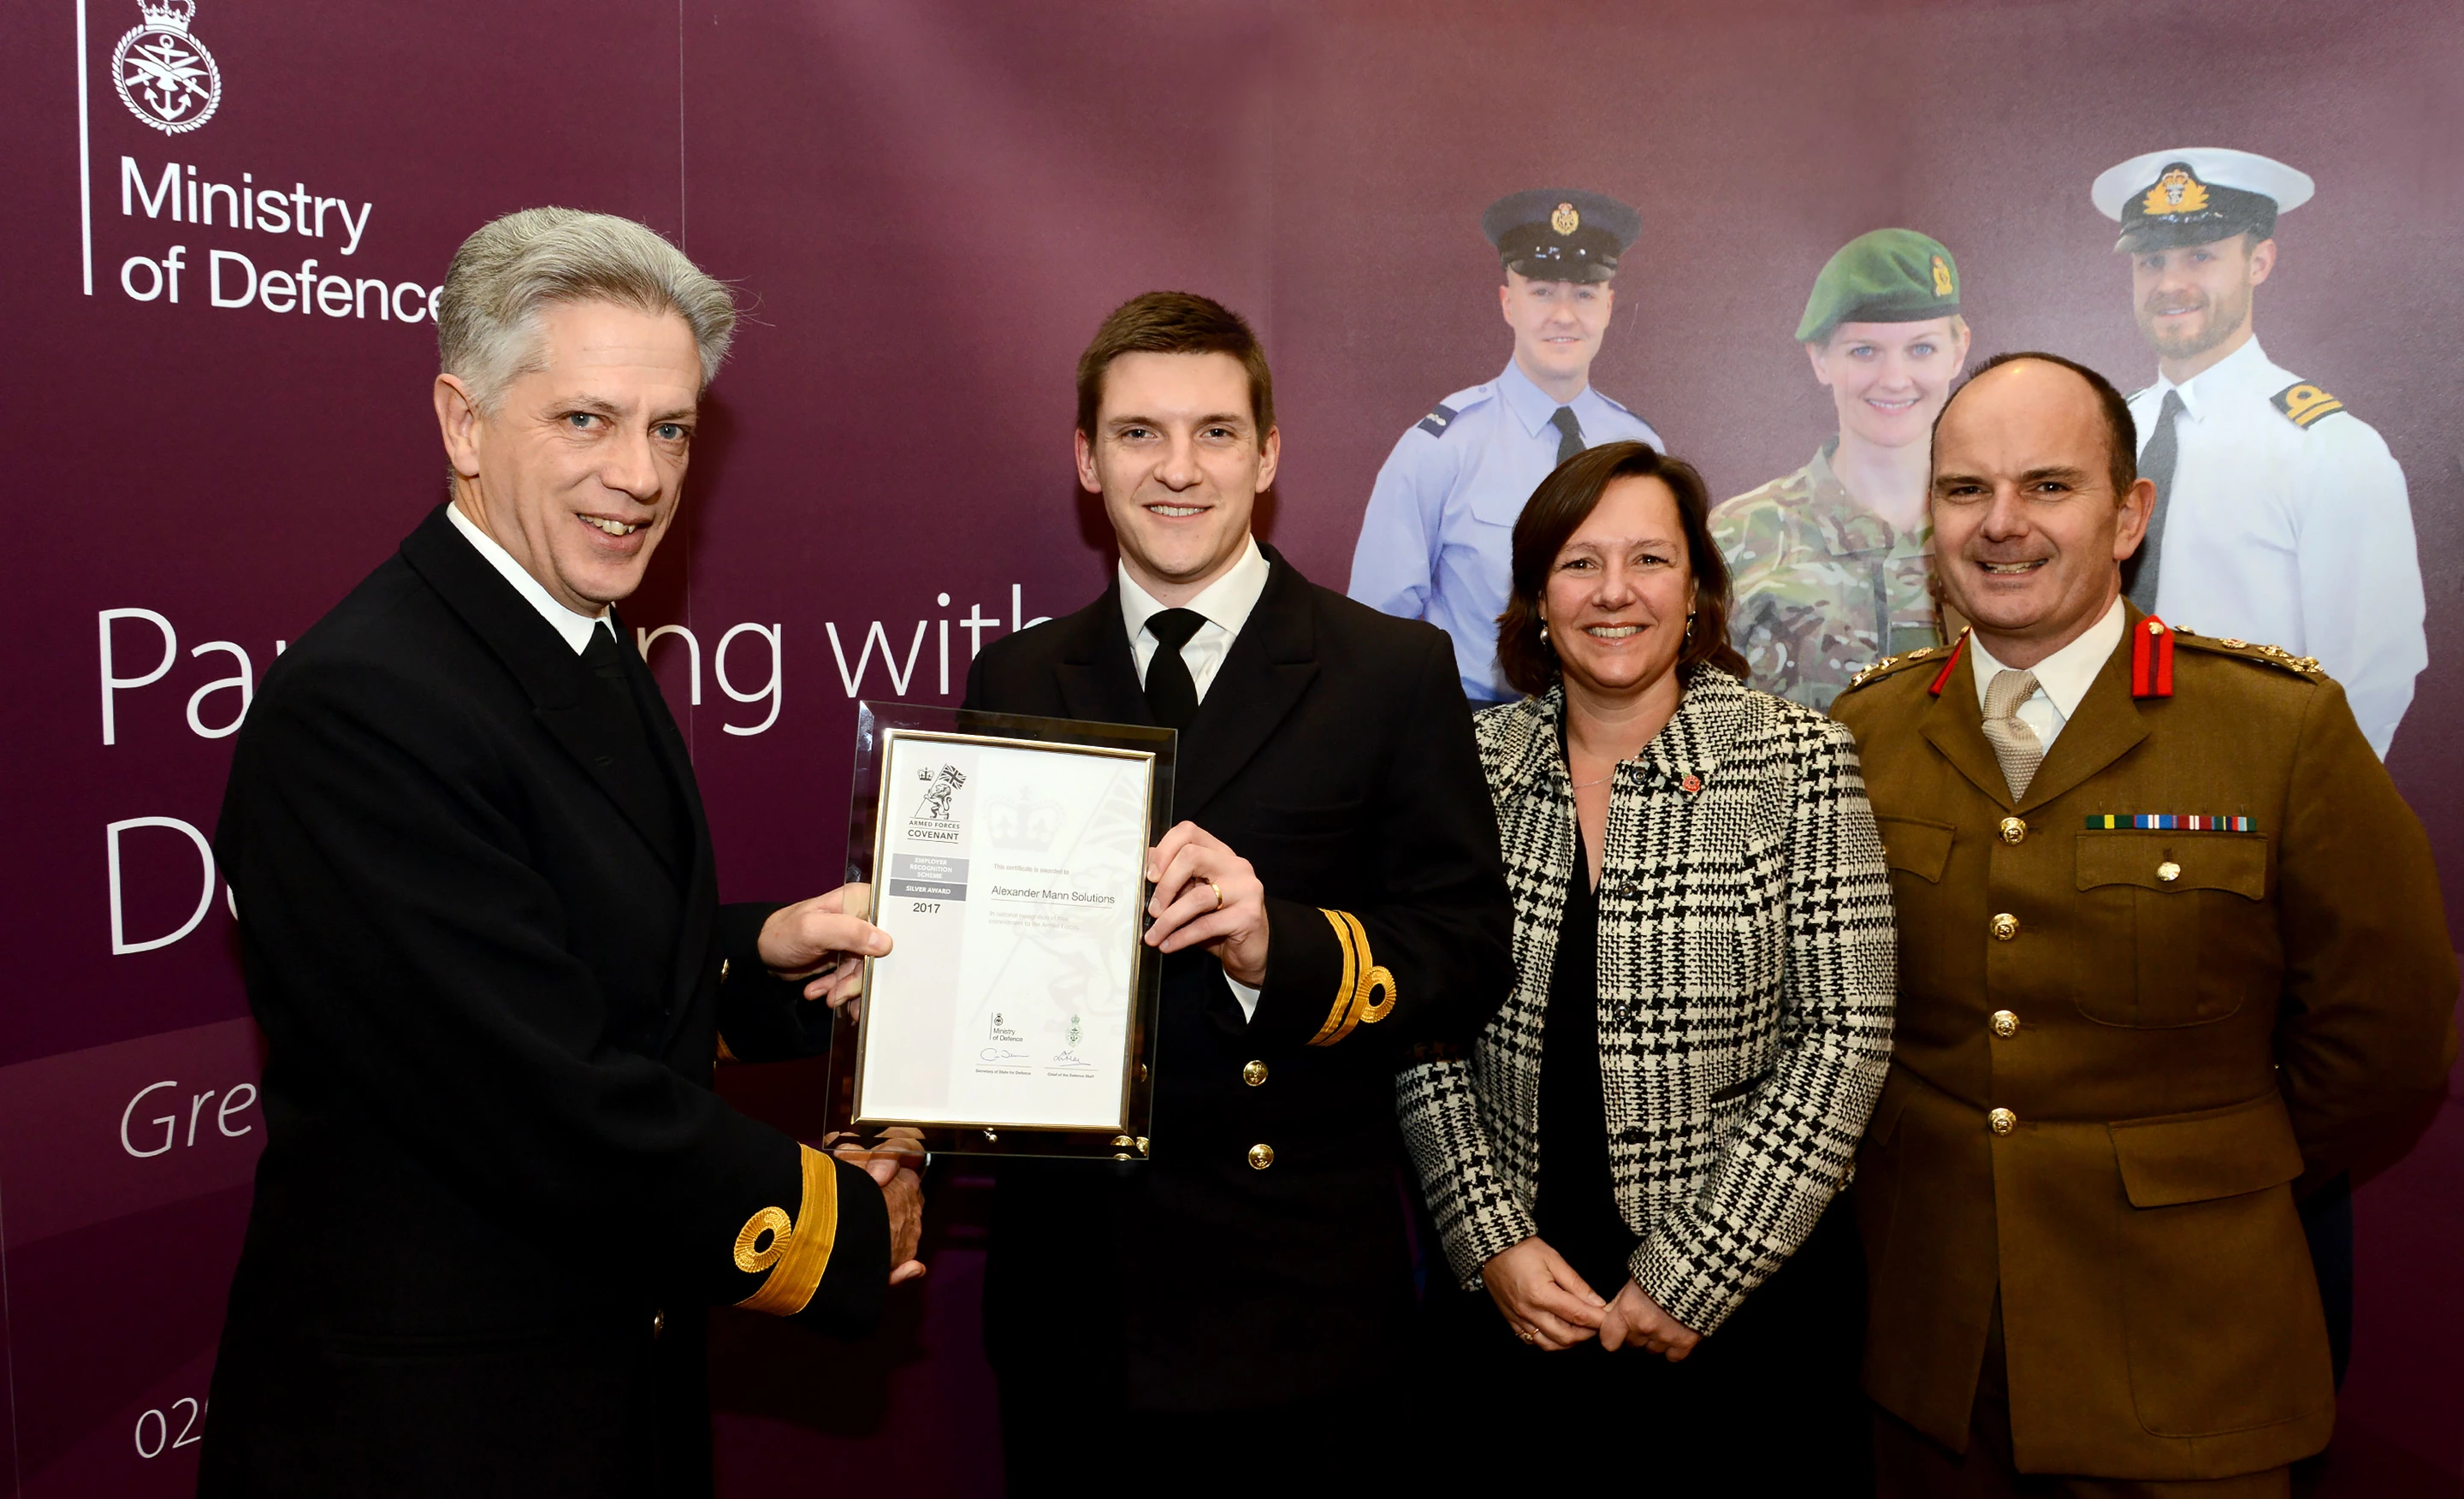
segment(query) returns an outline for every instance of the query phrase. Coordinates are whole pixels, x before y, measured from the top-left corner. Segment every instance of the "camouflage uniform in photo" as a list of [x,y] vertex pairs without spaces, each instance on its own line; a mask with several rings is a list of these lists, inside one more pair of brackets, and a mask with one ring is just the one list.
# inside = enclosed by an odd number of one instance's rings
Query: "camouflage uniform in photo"
[[1824,712],[1859,672],[1880,658],[1941,643],[1930,585],[1931,527],[1903,533],[1854,498],[1830,468],[1834,438],[1801,470],[1719,504],[1710,518],[1711,535],[1727,562],[1732,579],[1731,641],[1747,659],[1753,686]]

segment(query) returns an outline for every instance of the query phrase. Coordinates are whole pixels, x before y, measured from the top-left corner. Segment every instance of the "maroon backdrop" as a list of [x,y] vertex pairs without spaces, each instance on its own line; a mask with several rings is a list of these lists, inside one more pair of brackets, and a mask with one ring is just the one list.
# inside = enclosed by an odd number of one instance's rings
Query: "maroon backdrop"
[[[1074,352],[1107,308],[1153,286],[1205,290],[1253,316],[1279,371],[1287,459],[1265,529],[1304,572],[1340,587],[1372,477],[1395,437],[1446,392],[1491,377],[1508,352],[1476,214],[1505,190],[1559,182],[1615,192],[1644,212],[1596,383],[1647,417],[1727,495],[1799,466],[1833,420],[1789,336],[1815,271],[1850,235],[1901,223],[1943,238],[1960,258],[1977,350],[2052,346],[2140,386],[2151,373],[2088,181],[2111,162],[2166,144],[2231,144],[2285,158],[2320,179],[2316,203],[2288,216],[2256,317],[2272,356],[2330,388],[2387,437],[2411,483],[2432,656],[2389,761],[2464,892],[2464,791],[2443,774],[2464,730],[2459,694],[2464,302],[2451,276],[2464,218],[2464,20],[2439,0],[2344,8],[2072,0],[2010,5],[1112,4],[1032,8],[932,0],[498,6],[200,0],[193,26],[222,87],[210,119],[177,134],[143,124],[112,81],[137,0],[28,0],[0,13],[8,203],[0,232],[15,473],[0,629],[11,642],[7,1000],[0,1003],[0,1475],[28,1496],[184,1493],[262,1121],[227,907],[187,830],[209,833],[245,686],[440,498],[426,290],[477,222],[526,204],[563,203],[641,217],[743,289],[753,313],[715,393],[684,520],[629,616],[662,635],[651,658],[693,743],[730,896],[803,894],[837,882],[855,695],[952,698],[971,645],[1089,599],[1110,564],[1067,466]],[[724,1316],[714,1346],[723,1491],[843,1475],[849,1488],[965,1495],[998,1488],[987,1378],[976,1343],[978,1185],[961,1178],[936,1197],[935,1272],[861,1349]],[[2452,1268],[2464,1199],[2464,1124],[2453,1106],[2414,1157],[2361,1191],[2358,1343],[2328,1488],[2352,1494],[2464,1495],[2464,1298]],[[811,1080],[795,1069],[737,1069],[725,1085],[749,1109],[805,1127]],[[280,196],[311,232],[228,222],[215,184]],[[314,258],[314,311],[282,295]]]

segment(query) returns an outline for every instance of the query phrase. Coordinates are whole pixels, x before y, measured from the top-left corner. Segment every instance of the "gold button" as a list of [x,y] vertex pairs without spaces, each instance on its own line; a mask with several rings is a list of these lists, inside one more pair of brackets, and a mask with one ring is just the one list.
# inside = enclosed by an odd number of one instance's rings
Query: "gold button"
[[2167,859],[2157,867],[2156,875],[2160,882],[2171,883],[2177,880],[2181,872],[2181,868],[2178,863]]
[[2013,1132],[2017,1121],[2014,1113],[2006,1108],[1996,1108],[1990,1113],[1988,1121],[1991,1132],[1997,1135],[2008,1135]]
[[719,978],[722,982],[727,981],[730,969],[730,959],[723,959],[719,971]]
[[2000,913],[1991,917],[1991,930],[1995,939],[2006,942],[2014,939],[2019,931],[2019,923],[2015,915],[2008,913]]
[[1253,1088],[1262,1085],[1268,1077],[1268,1069],[1263,1061],[1253,1060],[1245,1064],[1242,1070],[1242,1076],[1245,1084]]
[[2025,821],[2015,816],[2002,818],[1999,827],[2000,835],[2006,844],[2017,845],[2025,839],[2029,828]]
[[1265,1170],[1272,1165],[1275,1157],[1275,1152],[1270,1145],[1263,1143],[1252,1145],[1247,1153],[1247,1160],[1252,1169]]
[[1993,1012],[1990,1022],[1992,1032],[1997,1038],[2008,1039],[2015,1035],[2019,1027],[2018,1017],[2012,1011],[2005,1009]]
[[651,1330],[654,1339],[664,1333],[665,1321],[663,1310],[654,1310],[651,1325]]

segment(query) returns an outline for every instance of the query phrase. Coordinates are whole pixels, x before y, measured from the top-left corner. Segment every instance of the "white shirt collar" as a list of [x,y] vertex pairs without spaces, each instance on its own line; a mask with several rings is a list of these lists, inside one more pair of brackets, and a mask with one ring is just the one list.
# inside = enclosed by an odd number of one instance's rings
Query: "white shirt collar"
[[[2118,595],[2104,615],[2081,634],[2030,669],[2036,674],[2038,694],[2050,701],[2062,723],[2074,716],[2079,703],[2123,639],[2126,622],[2123,600]],[[1981,710],[1994,673],[2009,669],[1993,657],[1981,639],[1970,633],[1970,645],[1975,653],[1972,672]]]
[[[1245,540],[1243,554],[1228,569],[1185,605],[1229,635],[1237,635],[1262,595],[1272,570],[1252,535]],[[1136,584],[1123,563],[1116,563],[1125,629],[1135,647],[1149,618],[1168,607]]]
[[2194,421],[2200,419],[2203,403],[2212,399],[2220,400],[2241,392],[2246,386],[2267,386],[2269,394],[2277,383],[2271,378],[2277,372],[2255,335],[2242,346],[2224,359],[2178,386],[2161,374],[2153,389],[2160,403],[2165,391],[2179,390],[2186,413]]
[[454,504],[448,502],[449,520],[493,567],[562,636],[578,655],[587,650],[594,627],[605,621],[613,639],[613,627],[608,608],[604,606],[596,617],[578,614],[556,600],[510,553],[473,522]]

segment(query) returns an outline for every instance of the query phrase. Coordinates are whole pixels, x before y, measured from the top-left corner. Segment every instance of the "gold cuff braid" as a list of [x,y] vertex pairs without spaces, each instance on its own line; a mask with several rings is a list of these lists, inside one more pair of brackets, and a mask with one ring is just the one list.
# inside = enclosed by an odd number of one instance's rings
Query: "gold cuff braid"
[[[1307,1045],[1331,1047],[1348,1036],[1358,1024],[1375,1025],[1389,1014],[1396,1003],[1397,986],[1390,970],[1375,964],[1365,928],[1352,913],[1321,909],[1333,930],[1343,954],[1343,973],[1334,1001],[1325,1023]],[[1383,999],[1373,1003],[1370,997],[1382,991]]]
[[[739,1267],[754,1268],[748,1260],[768,1265],[768,1275],[759,1290],[737,1304],[744,1309],[780,1316],[794,1316],[809,1304],[827,1267],[834,1244],[838,1213],[836,1167],[831,1157],[808,1146],[800,1146],[803,1182],[801,1207],[791,1225],[781,1227],[786,1215],[776,1206],[762,1208],[749,1219],[737,1238],[736,1255]],[[772,1234],[772,1243],[758,1251],[754,1247],[764,1229]]]

